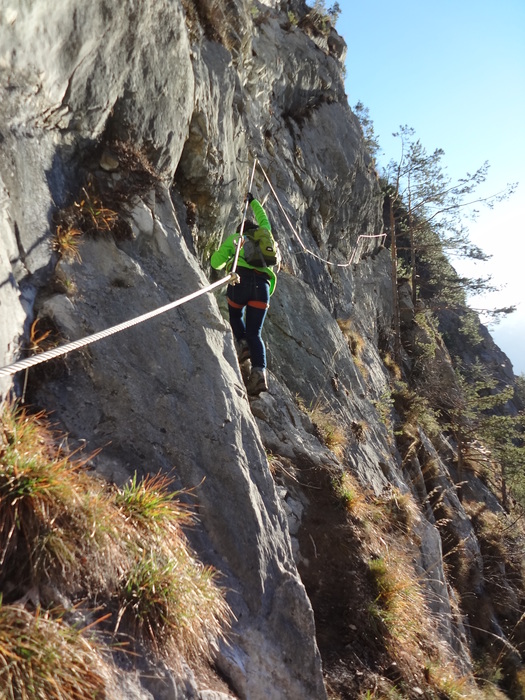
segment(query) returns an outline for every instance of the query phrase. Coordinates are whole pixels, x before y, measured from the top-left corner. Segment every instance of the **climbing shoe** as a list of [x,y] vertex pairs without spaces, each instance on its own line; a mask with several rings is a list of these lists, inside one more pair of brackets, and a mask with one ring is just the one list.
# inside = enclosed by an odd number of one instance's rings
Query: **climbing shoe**
[[239,362],[240,363],[244,362],[249,359],[251,355],[249,347],[247,341],[244,339],[236,343],[237,354]]
[[262,368],[253,368],[248,380],[246,387],[247,387],[247,391],[250,396],[258,396],[260,393],[268,390],[268,387],[266,375],[266,370]]

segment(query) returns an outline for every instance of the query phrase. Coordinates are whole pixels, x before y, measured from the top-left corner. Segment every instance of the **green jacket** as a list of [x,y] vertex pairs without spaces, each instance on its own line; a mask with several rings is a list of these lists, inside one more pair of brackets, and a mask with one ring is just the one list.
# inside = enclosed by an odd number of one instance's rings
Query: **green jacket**
[[[227,269],[231,268],[236,251],[238,241],[239,233],[234,233],[227,237],[223,242],[218,250],[212,254],[210,262],[214,269],[221,270],[226,266]],[[238,262],[238,267],[258,270],[267,274],[270,280],[270,297],[275,289],[277,278],[276,274],[271,267],[256,267],[245,262],[243,249],[241,246]],[[257,200],[253,199],[250,204],[259,227],[271,230],[271,226],[262,206]]]

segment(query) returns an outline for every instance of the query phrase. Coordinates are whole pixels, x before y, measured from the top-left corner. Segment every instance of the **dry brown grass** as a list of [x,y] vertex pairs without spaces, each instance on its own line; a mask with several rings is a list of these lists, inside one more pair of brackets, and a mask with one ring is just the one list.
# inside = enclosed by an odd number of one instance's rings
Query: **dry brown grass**
[[[56,451],[55,437],[46,422],[43,414],[31,415],[26,412],[8,408],[3,412],[0,436],[0,558],[1,565],[0,584],[15,583],[20,595],[26,588],[47,583],[62,587],[65,593],[73,593],[79,589],[98,590],[107,585],[111,565],[119,548],[107,506],[107,498],[99,482],[89,478],[82,468],[84,462]],[[87,560],[91,565],[83,572]]]
[[95,647],[78,631],[52,615],[41,610],[32,613],[19,606],[4,605],[0,603],[0,681],[1,697],[7,700],[59,700],[87,698],[94,700],[103,700],[106,696],[104,681],[99,672],[101,660]]
[[103,233],[112,231],[116,226],[119,219],[118,212],[103,203],[101,195],[97,190],[93,181],[91,179],[82,190],[81,198],[72,205],[77,209],[81,229],[86,232],[97,233]]
[[58,345],[58,333],[56,329],[49,319],[42,319],[38,318],[33,321],[30,328],[28,351],[32,354],[34,354],[48,350]]
[[396,380],[401,380],[402,376],[401,369],[395,360],[390,353],[386,353],[383,358],[383,362],[389,373],[392,378]]
[[134,555],[131,567],[122,575],[117,594],[119,608],[117,629],[123,620],[139,637],[148,641],[159,654],[169,657],[175,653],[192,660],[210,655],[209,640],[219,638],[230,619],[230,612],[221,590],[216,584],[216,575],[212,568],[201,564],[190,549],[180,526],[189,525],[193,516],[188,507],[178,501],[179,492],[170,490],[172,480],[167,475],[147,475],[144,480],[138,481],[136,477],[116,493],[116,502],[133,533],[131,548]]
[[355,325],[351,319],[337,319],[337,323],[347,342],[357,368],[365,381],[368,379],[369,375],[368,369],[364,360],[363,356],[366,345],[364,338],[355,327]]
[[67,260],[75,260],[81,263],[81,258],[79,250],[81,240],[82,232],[80,229],[72,225],[68,226],[59,225],[56,226],[55,235],[52,245],[53,249],[58,252],[61,256]]
[[[338,483],[334,483],[335,492],[341,498],[360,534],[360,539],[368,565],[369,576],[374,592],[368,608],[371,630],[381,638],[390,660],[398,668],[399,679],[396,685],[401,697],[413,697],[402,690],[411,684],[422,687],[429,697],[440,697],[452,700],[482,698],[472,679],[464,677],[454,665],[453,653],[444,647],[436,631],[436,621],[432,616],[428,603],[424,578],[416,566],[418,550],[414,527],[420,515],[417,505],[410,493],[391,488],[379,496],[363,488],[352,474],[344,473]],[[391,690],[364,693],[361,697],[399,697]]]
[[222,43],[224,47],[230,51],[239,49],[242,42],[241,37],[245,28],[238,13],[234,10],[234,6],[230,6],[217,0],[183,0],[183,6],[185,10],[188,27],[191,39],[195,41],[200,38],[202,33],[210,40]]
[[105,145],[117,164],[120,179],[114,180],[98,169],[88,175],[75,201],[55,214],[55,229],[52,247],[66,260],[81,262],[80,247],[83,235],[95,236],[110,235],[118,239],[129,238],[131,230],[122,213],[133,202],[133,198],[149,192],[158,185],[160,178],[145,153],[130,143],[116,140]]
[[351,515],[358,520],[362,520],[369,513],[369,507],[367,497],[363,489],[358,483],[354,476],[346,471],[332,481],[335,492]]
[[340,419],[331,411],[329,407],[321,402],[316,402],[313,406],[304,409],[315,427],[321,440],[326,447],[331,450],[338,459],[342,458],[346,446],[348,441],[342,425]]
[[179,493],[171,489],[171,480],[163,475],[149,476],[140,481],[135,478],[121,489],[112,488],[86,471],[85,461],[62,452],[57,447],[57,439],[42,413],[34,416],[8,405],[0,418],[0,590],[8,590],[11,601],[31,593],[30,599],[44,602],[45,590],[58,591],[72,600],[95,601],[100,614],[115,615],[113,628],[128,634],[132,632],[159,655],[171,658],[197,659],[210,657],[210,647],[229,625],[230,612],[213,570],[201,564],[182,533],[181,525],[189,525],[192,516],[187,507],[178,502]]

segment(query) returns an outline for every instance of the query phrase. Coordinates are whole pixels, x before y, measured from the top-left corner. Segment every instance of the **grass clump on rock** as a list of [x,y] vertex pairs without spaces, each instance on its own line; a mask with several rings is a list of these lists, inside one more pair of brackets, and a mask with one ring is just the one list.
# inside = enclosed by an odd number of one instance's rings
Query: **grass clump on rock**
[[[134,478],[120,488],[112,487],[86,470],[87,459],[82,460],[61,450],[59,440],[42,413],[34,415],[7,404],[0,416],[0,599],[0,697],[27,698],[98,697],[97,671],[81,672],[79,664],[95,669],[97,664],[90,665],[93,654],[101,664],[100,649],[85,640],[81,633],[69,626],[67,612],[81,604],[84,617],[93,619],[93,611],[103,624],[104,640],[108,633],[134,635],[132,647],[149,646],[154,653],[165,658],[193,660],[211,658],[211,648],[229,624],[230,612],[212,569],[203,565],[190,547],[180,526],[189,525],[193,516],[188,508],[177,500],[180,493],[170,489],[172,479],[162,475]],[[93,689],[72,691],[75,673],[93,684]],[[68,654],[77,658],[76,665],[68,661]],[[94,635],[100,631],[90,623]]]
[[62,700],[66,698],[91,698],[95,700],[106,698],[104,679],[96,670],[100,662],[96,649],[80,632],[60,620],[39,610],[35,614],[17,605],[4,605],[0,603],[0,695],[7,700]]
[[180,493],[168,490],[173,480],[164,475],[147,476],[143,481],[138,481],[136,476],[116,494],[116,501],[134,535],[128,539],[134,556],[132,564],[122,577],[117,595],[119,608],[118,625],[123,619],[139,638],[147,639],[159,653],[181,652],[187,659],[209,655],[209,640],[220,636],[222,626],[229,617],[229,610],[220,590],[215,584],[215,575],[211,567],[203,566],[193,555],[181,530],[181,525],[188,525],[192,517],[191,511],[176,499]]

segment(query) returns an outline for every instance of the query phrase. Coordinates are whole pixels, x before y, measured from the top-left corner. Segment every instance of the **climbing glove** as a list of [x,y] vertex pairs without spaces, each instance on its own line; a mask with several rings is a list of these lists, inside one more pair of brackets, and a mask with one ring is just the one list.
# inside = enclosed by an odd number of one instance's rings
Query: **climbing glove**
[[236,273],[232,273],[229,283],[232,286],[234,286],[240,283],[240,276]]
[[248,192],[246,198],[249,204],[250,203],[254,200],[254,197],[251,192]]

